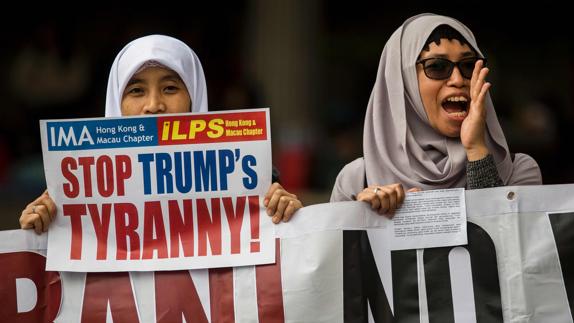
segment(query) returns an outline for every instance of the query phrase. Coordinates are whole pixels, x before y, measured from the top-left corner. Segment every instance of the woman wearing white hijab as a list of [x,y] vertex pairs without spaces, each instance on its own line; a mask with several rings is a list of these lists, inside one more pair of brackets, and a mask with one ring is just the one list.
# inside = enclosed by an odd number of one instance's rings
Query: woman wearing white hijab
[[380,213],[392,217],[394,210],[405,200],[403,186],[410,190],[466,187],[471,189],[507,185],[531,185],[542,184],[541,174],[537,164],[530,156],[523,154],[511,155],[488,92],[490,84],[484,80],[489,71],[484,65],[486,60],[478,48],[472,32],[460,22],[448,17],[431,14],[422,14],[408,19],[392,35],[383,50],[374,87],[368,105],[364,126],[363,149],[364,156],[345,166],[338,176],[331,197],[331,201],[359,200],[367,202]]
[[[206,82],[201,64],[195,53],[184,43],[174,38],[162,35],[150,35],[135,40],[127,44],[117,55],[111,69],[108,82],[105,112],[105,117],[115,117],[135,115],[192,112],[208,112]],[[21,229],[33,229],[38,233],[46,232],[56,213],[56,206],[46,191],[24,209],[20,218]],[[279,183],[274,183],[265,196],[264,203],[273,222],[288,221],[297,209],[303,206],[296,196],[284,190]]]
[[133,84],[128,85],[128,81],[133,81],[133,76],[150,69],[158,69],[171,70],[183,83],[190,98],[189,106],[184,112],[208,112],[206,83],[201,63],[195,53],[184,43],[174,38],[161,35],[150,35],[135,40],[127,44],[117,55],[112,65],[108,81],[105,112],[105,117],[117,117],[132,114],[141,114],[133,111],[124,114],[122,103],[126,93]]

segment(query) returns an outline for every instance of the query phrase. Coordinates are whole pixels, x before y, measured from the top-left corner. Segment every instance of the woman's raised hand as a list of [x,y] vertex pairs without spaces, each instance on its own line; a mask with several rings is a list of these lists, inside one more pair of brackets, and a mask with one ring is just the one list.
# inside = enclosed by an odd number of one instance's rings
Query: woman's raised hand
[[460,137],[463,145],[467,153],[467,157],[471,161],[482,159],[489,153],[485,143],[486,119],[485,99],[491,84],[485,80],[490,70],[484,66],[483,60],[477,60],[470,83],[470,100],[468,115],[464,120],[462,124]]

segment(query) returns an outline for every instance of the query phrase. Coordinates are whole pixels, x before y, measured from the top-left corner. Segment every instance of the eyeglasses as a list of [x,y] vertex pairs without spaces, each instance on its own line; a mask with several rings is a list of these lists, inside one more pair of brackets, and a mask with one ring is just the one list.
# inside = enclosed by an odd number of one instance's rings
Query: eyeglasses
[[475,65],[478,60],[483,60],[483,66],[486,66],[486,58],[476,57],[468,57],[456,62],[451,61],[445,58],[432,58],[422,59],[416,62],[416,64],[422,64],[425,75],[430,79],[439,80],[444,80],[450,78],[454,68],[456,66],[463,77],[471,80]]

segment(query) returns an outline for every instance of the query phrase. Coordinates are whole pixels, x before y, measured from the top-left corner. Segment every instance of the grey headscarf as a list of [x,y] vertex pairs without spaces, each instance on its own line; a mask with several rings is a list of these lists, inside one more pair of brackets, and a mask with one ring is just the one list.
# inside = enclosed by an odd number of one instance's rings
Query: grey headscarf
[[160,66],[164,66],[176,72],[184,83],[190,95],[192,102],[192,112],[208,112],[208,106],[205,76],[200,62],[193,50],[180,40],[164,35],[148,35],[134,40],[126,45],[117,55],[111,68],[108,82],[105,112],[105,117],[116,117],[121,116],[121,103],[122,95],[128,81],[145,63],[152,62]]
[[[472,48],[482,55],[471,31],[457,20],[443,16],[431,14],[422,14],[410,18],[394,32],[385,46],[380,61],[376,81],[368,105],[365,118],[363,142],[364,166],[356,161],[345,167],[338,178],[333,193],[332,200],[342,200],[336,196],[338,190],[347,190],[346,185],[352,182],[357,186],[357,178],[363,183],[366,174],[367,185],[384,185],[394,183],[401,183],[407,188],[418,187],[424,190],[446,188],[465,187],[467,156],[459,138],[449,138],[437,132],[430,124],[423,105],[418,86],[416,67],[416,61],[426,41],[434,29],[440,25],[449,25],[460,33],[468,42]],[[495,161],[500,176],[504,183],[520,182],[520,178],[510,179],[517,174],[513,168],[513,162],[503,133],[499,123],[489,93],[485,99],[486,119],[486,144]],[[538,166],[528,162],[528,178],[539,176]],[[351,189],[356,195],[358,186]]]

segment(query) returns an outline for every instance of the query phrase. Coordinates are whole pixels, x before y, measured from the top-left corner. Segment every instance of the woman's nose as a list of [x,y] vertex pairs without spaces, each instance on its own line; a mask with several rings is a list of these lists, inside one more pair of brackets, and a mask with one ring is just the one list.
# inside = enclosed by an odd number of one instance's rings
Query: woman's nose
[[464,84],[464,79],[458,67],[456,66],[454,66],[453,70],[447,82],[447,85],[459,87],[462,87]]
[[153,114],[164,113],[166,110],[166,106],[164,101],[162,97],[159,93],[150,93],[148,100],[144,108],[144,114]]

